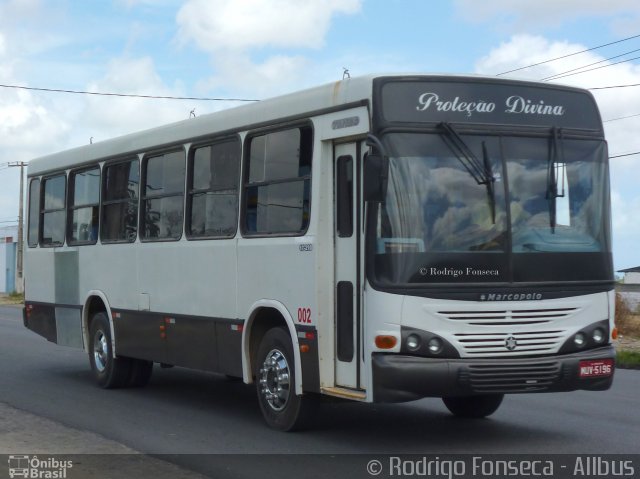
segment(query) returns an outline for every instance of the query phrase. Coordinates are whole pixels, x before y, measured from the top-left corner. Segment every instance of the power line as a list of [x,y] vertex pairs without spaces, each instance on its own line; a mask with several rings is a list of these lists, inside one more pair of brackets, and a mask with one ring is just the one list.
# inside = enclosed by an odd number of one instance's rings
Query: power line
[[585,68],[602,63],[617,58],[639,51],[640,49],[636,49],[630,51],[601,60],[596,62],[579,67],[552,75],[548,77],[543,78],[539,81],[547,81],[552,80],[559,76]]
[[636,117],[640,116],[640,112],[639,114],[635,114],[621,117],[614,118],[606,120],[603,120],[603,123],[608,122],[610,122],[624,119]]
[[218,98],[196,97],[161,96],[157,95],[128,94],[105,92],[96,92],[75,90],[47,88],[29,87],[18,85],[14,85],[0,84],[0,87],[4,88],[46,92],[76,94],[100,96],[123,97],[153,99],[182,100],[209,101],[225,101],[248,102],[255,102],[260,101],[255,99],[235,98]]
[[576,55],[608,46],[630,40],[636,38],[640,37],[640,35],[636,35],[616,41],[604,44],[593,47],[580,51],[558,57],[540,62],[521,67],[500,73],[495,76],[500,76],[509,73],[544,64],[572,56]]
[[604,65],[597,67],[573,73],[566,74],[564,75],[559,75],[552,78],[555,80],[588,72],[600,69],[609,67],[623,63],[629,62],[635,60],[640,59],[640,56],[632,58],[629,59],[616,62],[606,65]]
[[588,88],[590,90],[594,90],[611,89],[620,88],[633,87],[640,86],[640,83],[635,83],[637,84],[617,85],[600,87],[596,87]]
[[617,158],[622,157],[631,156],[640,154],[640,151],[636,151],[638,152],[634,152],[623,154],[613,156],[609,156],[609,159]]

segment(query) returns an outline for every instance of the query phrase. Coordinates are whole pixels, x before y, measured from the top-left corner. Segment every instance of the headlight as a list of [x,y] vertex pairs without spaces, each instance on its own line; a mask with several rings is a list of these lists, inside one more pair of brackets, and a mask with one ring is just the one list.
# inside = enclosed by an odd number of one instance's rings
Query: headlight
[[406,345],[409,350],[414,351],[418,350],[420,347],[421,343],[420,338],[419,336],[415,334],[410,334],[412,335],[409,335],[406,341]]
[[597,328],[593,331],[592,336],[592,338],[595,342],[599,344],[605,341],[605,334],[603,330],[599,328]]
[[429,340],[428,345],[428,349],[431,354],[439,354],[442,350],[443,345],[442,341],[438,338],[434,337]]
[[455,347],[444,338],[434,333],[416,328],[401,326],[400,353],[413,356],[439,358],[459,358],[460,356]]
[[586,326],[577,331],[565,341],[563,345],[560,349],[559,354],[568,354],[580,351],[584,351],[592,348],[601,347],[609,342],[610,329],[609,328],[609,320],[602,320]]

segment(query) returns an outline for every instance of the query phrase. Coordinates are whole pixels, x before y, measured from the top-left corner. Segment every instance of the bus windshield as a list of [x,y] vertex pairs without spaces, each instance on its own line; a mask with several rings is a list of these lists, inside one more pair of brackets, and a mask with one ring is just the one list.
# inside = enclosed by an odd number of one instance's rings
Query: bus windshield
[[375,213],[374,268],[375,280],[381,283],[403,284],[414,283],[543,281],[568,280],[610,280],[610,255],[608,187],[606,144],[601,140],[566,138],[554,129],[549,137],[462,135],[443,129],[442,133],[389,133],[383,139],[389,153],[389,175],[387,197]]

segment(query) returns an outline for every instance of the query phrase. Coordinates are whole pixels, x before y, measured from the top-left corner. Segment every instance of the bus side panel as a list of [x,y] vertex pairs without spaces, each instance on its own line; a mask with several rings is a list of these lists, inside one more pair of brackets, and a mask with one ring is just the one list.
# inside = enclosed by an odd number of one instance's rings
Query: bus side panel
[[[41,249],[31,249],[26,256],[26,272],[28,280],[24,321],[25,326],[50,341],[61,345],[78,348],[83,348],[81,316],[81,307],[79,303],[79,264],[78,251],[74,249]],[[36,271],[35,264],[39,265]]]
[[147,312],[129,311],[121,311],[112,309],[114,316],[114,329],[118,355],[123,356],[166,363],[166,345],[162,333],[161,328],[164,324],[164,319],[162,315]]
[[57,331],[55,319],[55,306],[48,304],[35,304],[25,300],[24,326],[34,332],[51,342],[55,343],[57,340]]
[[242,377],[242,329],[240,326],[244,321],[217,321],[216,326],[217,347],[218,355],[218,371],[227,375],[237,377]]
[[80,262],[79,270],[81,298],[84,302],[89,291],[99,291],[103,293],[109,304],[105,306],[117,309],[134,311],[139,309],[139,301],[137,288],[138,278],[137,249],[141,245],[127,243],[123,244],[98,244],[91,246],[79,246]]
[[214,320],[207,318],[178,316],[174,318],[165,318],[166,332],[167,358],[166,363],[197,369],[218,371],[218,357],[216,343],[216,324]]

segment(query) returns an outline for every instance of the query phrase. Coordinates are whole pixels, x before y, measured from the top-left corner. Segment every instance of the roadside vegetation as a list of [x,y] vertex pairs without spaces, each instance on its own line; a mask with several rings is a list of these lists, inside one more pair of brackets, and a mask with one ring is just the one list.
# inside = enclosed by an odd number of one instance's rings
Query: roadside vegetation
[[24,294],[22,293],[12,293],[8,295],[0,295],[0,305],[5,304],[5,305],[10,304],[8,305],[15,304],[22,304],[24,301]]
[[620,368],[629,369],[640,369],[640,351],[626,350],[618,350],[616,356],[616,367]]

